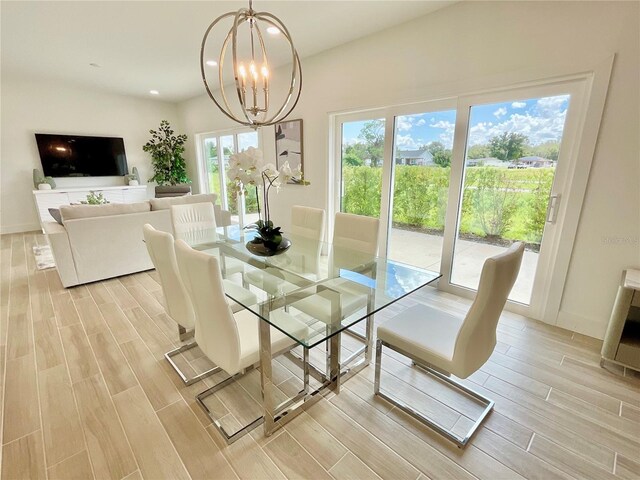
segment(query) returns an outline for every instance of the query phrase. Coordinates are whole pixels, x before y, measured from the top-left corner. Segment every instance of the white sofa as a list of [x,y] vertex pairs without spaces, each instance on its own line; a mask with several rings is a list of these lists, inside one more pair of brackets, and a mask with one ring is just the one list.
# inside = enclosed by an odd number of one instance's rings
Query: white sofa
[[230,213],[221,209],[215,203],[217,196],[212,194],[153,199],[144,202],[127,204],[86,205],[61,206],[62,225],[56,222],[46,222],[44,226],[62,284],[67,287],[83,284],[142,271],[154,268],[143,241],[143,225],[147,223],[162,231],[172,232],[170,208],[173,204],[209,202],[214,203],[217,223],[222,226],[231,224]]

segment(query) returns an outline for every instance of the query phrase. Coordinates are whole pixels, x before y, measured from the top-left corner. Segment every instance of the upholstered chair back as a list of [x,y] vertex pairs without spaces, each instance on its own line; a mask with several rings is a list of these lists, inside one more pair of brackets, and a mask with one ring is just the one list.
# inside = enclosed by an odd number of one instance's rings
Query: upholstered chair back
[[335,216],[333,240],[332,250],[330,258],[330,266],[335,270],[342,268],[348,269],[358,265],[367,263],[373,260],[378,251],[378,237],[379,219],[371,217],[338,212]]
[[204,203],[200,203],[177,205],[171,205],[171,219],[175,237],[178,239],[185,240],[198,231],[211,230],[216,228],[216,222],[214,209],[214,205],[209,201]]
[[465,378],[477,370],[488,360],[496,345],[496,330],[500,315],[518,275],[524,251],[524,244],[516,241],[509,249],[502,253],[487,259],[483,265],[477,295],[466,316],[457,337],[452,362],[454,366],[451,373],[461,378]]
[[194,250],[185,242],[181,240],[176,240],[175,247],[179,270],[195,312],[195,339],[203,353],[212,361],[230,375],[238,374],[241,353],[238,327],[232,311],[226,299],[223,286],[223,282],[218,259],[214,256]]
[[192,329],[194,325],[194,312],[178,270],[174,246],[174,240],[171,234],[157,230],[149,224],[144,224],[143,233],[148,252],[159,276],[165,300],[166,313],[177,323],[187,329]]
[[321,209],[297,205],[292,207],[291,218],[291,233],[296,236],[320,241],[324,238],[325,218],[325,211]]

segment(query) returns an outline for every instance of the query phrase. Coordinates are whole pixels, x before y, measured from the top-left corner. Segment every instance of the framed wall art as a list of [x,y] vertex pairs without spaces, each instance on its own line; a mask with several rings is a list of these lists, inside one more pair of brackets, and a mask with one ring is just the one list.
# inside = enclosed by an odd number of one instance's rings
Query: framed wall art
[[292,170],[297,169],[299,165],[301,171],[304,171],[303,156],[303,123],[302,119],[298,119],[280,122],[275,125],[275,135],[276,149],[277,167],[280,168],[287,160]]

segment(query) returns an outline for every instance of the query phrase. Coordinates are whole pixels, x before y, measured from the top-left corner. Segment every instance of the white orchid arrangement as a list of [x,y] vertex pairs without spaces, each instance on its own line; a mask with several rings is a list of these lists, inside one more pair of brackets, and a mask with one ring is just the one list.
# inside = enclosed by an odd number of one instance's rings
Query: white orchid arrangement
[[279,226],[274,228],[273,223],[270,219],[269,200],[269,194],[272,187],[280,188],[290,182],[305,185],[310,184],[305,180],[300,166],[293,170],[287,161],[278,169],[273,163],[264,163],[262,150],[250,147],[238,153],[231,155],[227,175],[229,180],[235,185],[237,192],[244,194],[247,188],[252,187],[256,188],[256,194],[262,187],[264,221],[260,206],[259,195],[256,195],[258,199],[258,211],[260,218],[256,224],[246,227],[256,230],[265,244],[273,244],[278,245],[282,239]]

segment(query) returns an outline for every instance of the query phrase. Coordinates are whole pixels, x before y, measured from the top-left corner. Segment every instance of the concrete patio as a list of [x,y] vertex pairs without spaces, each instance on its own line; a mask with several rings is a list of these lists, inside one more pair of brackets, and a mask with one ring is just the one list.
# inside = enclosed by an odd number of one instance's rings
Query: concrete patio
[[[443,237],[412,231],[392,228],[389,243],[389,258],[405,263],[431,270],[440,271]],[[484,261],[490,257],[505,251],[504,247],[480,243],[467,240],[458,240],[454,256],[452,282],[465,287],[476,289]],[[522,303],[529,303],[534,278],[538,259],[538,252],[525,251],[519,275],[509,298]]]

